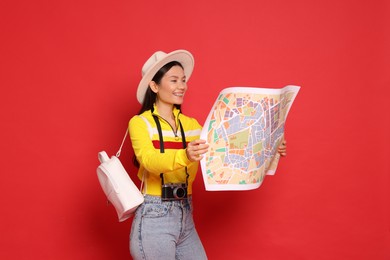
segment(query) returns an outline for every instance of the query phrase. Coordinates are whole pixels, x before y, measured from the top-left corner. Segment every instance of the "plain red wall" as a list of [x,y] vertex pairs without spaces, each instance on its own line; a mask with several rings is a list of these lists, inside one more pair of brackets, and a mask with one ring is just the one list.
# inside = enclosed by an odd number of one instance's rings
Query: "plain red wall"
[[[390,73],[390,8],[387,0],[267,1],[262,0],[240,1],[121,1],[92,0],[42,1],[2,0],[0,4],[1,33],[0,50],[1,119],[0,244],[0,259],[128,259],[128,236],[131,222],[118,223],[113,208],[108,205],[96,178],[97,151],[104,150],[113,155],[117,150],[128,121],[140,109],[135,97],[136,87],[140,79],[143,62],[156,50],[171,51],[180,48],[188,49],[195,55],[196,65],[183,110],[203,123],[219,91],[227,86],[252,86],[278,88],[291,84],[303,86],[287,118],[288,156],[280,162],[276,176],[268,176],[260,189],[242,192],[206,192],[200,172],[195,184],[195,216],[197,227],[210,259],[263,259],[272,260],[297,259],[390,260],[389,97]],[[128,141],[121,157],[133,178],[135,173],[130,161],[132,154]]]

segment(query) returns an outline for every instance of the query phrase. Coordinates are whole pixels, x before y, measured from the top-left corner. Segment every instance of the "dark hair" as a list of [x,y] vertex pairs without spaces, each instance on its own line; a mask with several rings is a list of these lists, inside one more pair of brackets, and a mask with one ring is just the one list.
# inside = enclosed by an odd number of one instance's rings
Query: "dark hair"
[[[148,87],[145,94],[141,109],[140,110],[138,114],[140,114],[139,115],[148,110],[154,109],[153,108],[153,106],[156,101],[157,97],[156,93],[152,91],[150,87]],[[156,84],[160,84],[162,77],[174,66],[179,66],[183,69],[184,69],[181,63],[176,61],[173,61],[166,64],[162,67],[160,69],[154,76],[152,79]],[[133,163],[137,168],[141,167],[135,155],[133,157]],[[178,109],[180,110],[181,109],[181,105],[177,104],[173,105]]]
[[[157,94],[152,91],[150,87],[148,87],[145,94],[141,109],[140,108],[139,114],[141,114],[146,111],[152,109],[155,102],[156,102]],[[173,61],[166,64],[162,67],[160,69],[154,76],[152,79],[156,84],[160,84],[162,77],[174,66],[179,66],[183,69],[184,69],[181,63],[176,61]],[[174,106],[180,110],[181,106],[176,104]]]

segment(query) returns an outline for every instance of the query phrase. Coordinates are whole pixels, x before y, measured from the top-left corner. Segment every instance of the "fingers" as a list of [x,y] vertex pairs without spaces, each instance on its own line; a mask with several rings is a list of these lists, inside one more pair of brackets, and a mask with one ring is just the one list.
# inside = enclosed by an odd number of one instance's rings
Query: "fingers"
[[209,145],[205,143],[207,142],[204,140],[199,139],[189,143],[186,150],[187,156],[190,161],[200,161],[203,157],[203,155],[208,151]]
[[283,140],[279,147],[278,148],[278,153],[282,156],[284,157],[287,156],[287,144],[286,140]]
[[285,152],[279,152],[280,156],[285,157],[287,156],[287,153]]

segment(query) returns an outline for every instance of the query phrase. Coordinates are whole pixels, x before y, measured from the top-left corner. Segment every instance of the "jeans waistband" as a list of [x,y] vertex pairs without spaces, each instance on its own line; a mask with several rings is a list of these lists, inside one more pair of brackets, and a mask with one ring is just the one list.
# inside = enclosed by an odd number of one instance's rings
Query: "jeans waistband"
[[188,205],[192,204],[192,195],[189,195],[186,199],[176,200],[166,201],[162,201],[161,197],[160,196],[156,196],[144,194],[144,203],[155,204],[165,204],[163,203],[170,204],[168,203],[175,205]]

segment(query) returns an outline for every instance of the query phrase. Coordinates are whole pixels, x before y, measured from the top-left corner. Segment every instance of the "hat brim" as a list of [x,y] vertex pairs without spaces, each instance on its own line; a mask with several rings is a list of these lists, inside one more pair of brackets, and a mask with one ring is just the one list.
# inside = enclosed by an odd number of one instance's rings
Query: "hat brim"
[[143,76],[138,86],[137,93],[137,99],[140,104],[143,104],[144,99],[145,95],[150,83],[157,72],[165,65],[173,61],[178,61],[183,67],[185,76],[188,81],[193,71],[194,65],[194,59],[191,53],[185,50],[177,50],[167,54],[164,58],[156,62]]

